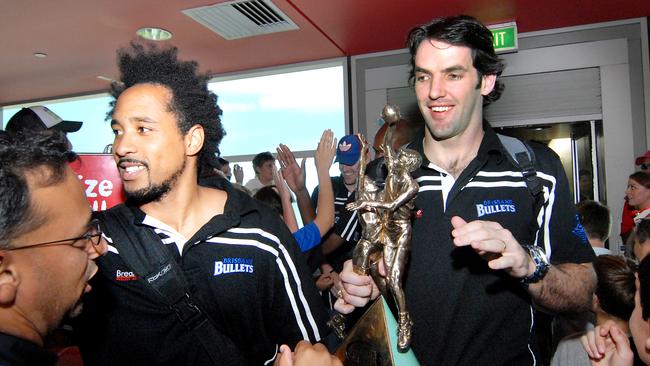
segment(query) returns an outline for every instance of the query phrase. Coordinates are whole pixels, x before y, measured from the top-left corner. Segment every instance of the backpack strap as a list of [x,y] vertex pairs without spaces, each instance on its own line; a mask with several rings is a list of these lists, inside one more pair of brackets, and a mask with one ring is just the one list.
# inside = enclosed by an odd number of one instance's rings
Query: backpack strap
[[190,292],[187,280],[182,270],[169,251],[165,249],[158,235],[151,229],[142,225],[134,225],[134,214],[127,206],[121,204],[108,210],[96,213],[107,230],[125,263],[154,291],[160,301],[169,307],[176,315],[178,319],[188,330],[194,334],[208,354],[213,364],[245,364],[245,360],[231,339],[216,328],[194,299]]
[[534,165],[535,163],[535,156],[531,147],[519,139],[513,137],[497,134],[497,136],[508,153],[508,157],[511,162],[520,169],[528,187],[532,195],[536,197],[542,192],[543,188],[541,180],[538,176]]
[[534,199],[533,211],[535,214],[534,227],[531,228],[533,233],[537,232],[539,229],[537,221],[537,216],[545,202],[543,191],[543,185],[541,179],[537,174],[535,166],[535,157],[534,152],[528,144],[515,137],[506,136],[501,134],[496,134],[507,152],[506,155],[512,164],[519,168],[526,183],[528,189]]

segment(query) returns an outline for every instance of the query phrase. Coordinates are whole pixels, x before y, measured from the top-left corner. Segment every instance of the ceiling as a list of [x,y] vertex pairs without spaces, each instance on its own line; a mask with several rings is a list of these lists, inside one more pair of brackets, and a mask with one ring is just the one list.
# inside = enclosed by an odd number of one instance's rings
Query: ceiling
[[[555,28],[646,16],[650,15],[650,0],[603,1],[587,0],[454,0],[272,0],[274,4],[299,26],[297,30],[228,41],[183,14],[180,10],[225,2],[216,0],[5,0],[0,2],[0,105],[105,91],[109,84],[96,76],[117,78],[115,50],[126,45],[135,38],[135,30],[145,26],[157,26],[171,31],[175,37],[168,43],[178,46],[181,58],[198,60],[202,70],[216,74],[404,48],[405,35],[412,26],[429,20],[434,17],[464,13],[474,15],[488,25],[516,20],[519,33]],[[35,52],[47,53],[48,57],[43,59],[33,57]]]

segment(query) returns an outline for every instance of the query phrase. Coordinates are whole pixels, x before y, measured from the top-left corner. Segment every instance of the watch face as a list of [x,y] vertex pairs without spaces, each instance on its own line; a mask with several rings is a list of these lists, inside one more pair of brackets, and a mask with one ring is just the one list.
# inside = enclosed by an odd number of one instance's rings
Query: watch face
[[526,284],[535,283],[541,280],[546,274],[550,266],[548,262],[547,258],[545,254],[540,247],[536,246],[524,246],[528,250],[531,257],[536,266],[534,273],[529,276],[525,277],[521,279],[522,283]]
[[[535,254],[539,259],[539,260],[546,264],[548,264],[548,260],[546,255],[544,251],[538,246],[534,246],[532,250],[536,251],[535,252]],[[534,260],[536,259],[534,258],[533,258]]]

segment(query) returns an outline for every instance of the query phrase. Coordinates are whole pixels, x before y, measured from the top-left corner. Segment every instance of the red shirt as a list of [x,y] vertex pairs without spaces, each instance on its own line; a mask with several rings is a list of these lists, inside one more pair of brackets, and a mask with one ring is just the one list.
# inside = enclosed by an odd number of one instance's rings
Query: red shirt
[[621,223],[620,228],[621,235],[626,235],[632,232],[635,226],[633,218],[641,211],[635,209],[631,206],[630,206],[626,200],[622,212],[622,219]]

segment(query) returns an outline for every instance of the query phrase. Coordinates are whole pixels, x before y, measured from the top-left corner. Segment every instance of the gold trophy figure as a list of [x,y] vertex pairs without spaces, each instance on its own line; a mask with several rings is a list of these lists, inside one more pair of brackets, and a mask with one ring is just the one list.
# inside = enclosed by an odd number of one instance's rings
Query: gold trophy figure
[[[411,222],[415,205],[415,198],[419,189],[418,184],[409,174],[421,165],[421,157],[416,151],[402,147],[396,152],[391,147],[394,127],[400,117],[398,108],[387,105],[382,112],[382,117],[389,127],[381,147],[388,172],[383,191],[374,182],[365,175],[367,143],[362,137],[362,154],[360,160],[360,173],[357,200],[346,207],[350,210],[358,210],[360,214],[360,222],[363,228],[362,237],[355,248],[353,255],[354,272],[372,276],[385,298],[389,290],[396,302],[398,311],[397,347],[400,352],[406,352],[410,346],[412,322],[407,311],[404,292],[402,285],[409,254],[412,231]],[[382,257],[386,266],[386,277],[379,276],[377,266]]]

